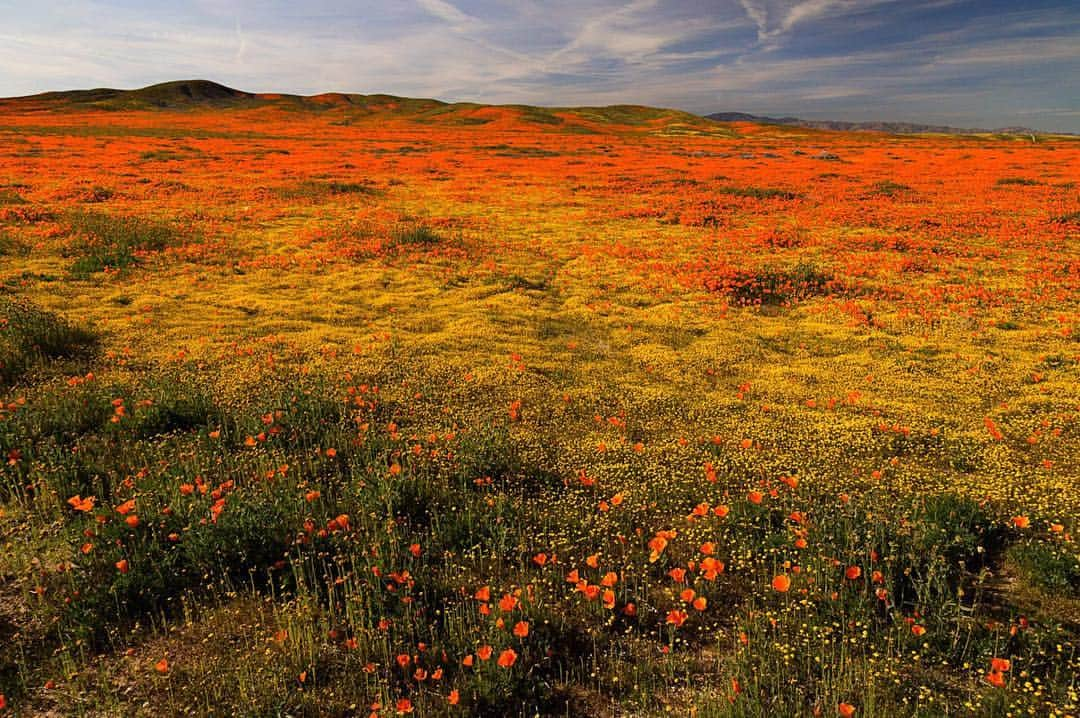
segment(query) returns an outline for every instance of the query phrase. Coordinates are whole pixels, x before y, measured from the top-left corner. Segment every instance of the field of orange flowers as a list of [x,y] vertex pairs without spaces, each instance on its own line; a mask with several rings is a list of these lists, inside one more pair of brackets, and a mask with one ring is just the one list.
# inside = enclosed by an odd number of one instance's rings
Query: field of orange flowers
[[316,109],[274,102],[222,110],[102,110],[0,101],[0,715],[493,716],[1078,716],[1080,704],[1080,141],[1064,137],[894,136],[713,123],[641,108],[565,111],[375,102],[358,112],[327,96]]

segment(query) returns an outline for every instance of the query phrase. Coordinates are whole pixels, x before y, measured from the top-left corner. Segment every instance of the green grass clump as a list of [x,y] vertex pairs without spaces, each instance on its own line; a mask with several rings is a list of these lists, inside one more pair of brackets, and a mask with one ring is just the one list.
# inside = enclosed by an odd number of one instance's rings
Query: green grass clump
[[1035,540],[1016,544],[1009,549],[1007,558],[1029,584],[1049,593],[1080,598],[1080,556],[1074,547],[1060,542],[1049,542],[1041,540]]
[[0,385],[12,383],[20,379],[35,366],[47,360],[72,359],[88,355],[97,344],[97,336],[89,330],[73,323],[26,300],[0,297]]
[[1034,179],[1019,177],[1003,177],[1005,178],[1000,178],[995,182],[999,186],[1036,186],[1042,183]]
[[161,251],[180,242],[181,234],[172,224],[157,220],[89,211],[76,211],[68,214],[65,219],[72,240],[67,249],[67,254],[75,258],[68,270],[75,276],[85,276],[108,269],[117,270],[137,264],[141,253]]
[[15,205],[26,204],[27,202],[19,193],[12,189],[6,188],[0,188],[0,206],[5,205]]
[[373,184],[361,182],[326,181],[311,179],[296,184],[275,189],[274,193],[283,199],[294,200],[300,199],[304,200],[315,201],[343,195],[373,195],[377,193]]
[[775,188],[764,188],[748,186],[723,186],[716,189],[718,193],[731,196],[756,199],[773,199],[792,200],[800,198],[801,195],[792,191]]
[[391,237],[391,246],[429,246],[436,245],[444,241],[444,237],[426,225],[419,223],[406,223],[395,229]]

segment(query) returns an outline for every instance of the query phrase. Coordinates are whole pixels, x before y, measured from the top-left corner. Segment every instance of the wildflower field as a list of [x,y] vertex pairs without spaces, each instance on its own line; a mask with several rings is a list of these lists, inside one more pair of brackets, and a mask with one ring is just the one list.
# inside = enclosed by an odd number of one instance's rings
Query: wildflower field
[[265,96],[244,106],[167,108],[49,99],[0,101],[0,716],[227,716],[1077,716],[1080,700],[1080,140],[1062,136],[891,136],[711,122],[682,113],[633,107],[557,110],[327,95],[300,101]]

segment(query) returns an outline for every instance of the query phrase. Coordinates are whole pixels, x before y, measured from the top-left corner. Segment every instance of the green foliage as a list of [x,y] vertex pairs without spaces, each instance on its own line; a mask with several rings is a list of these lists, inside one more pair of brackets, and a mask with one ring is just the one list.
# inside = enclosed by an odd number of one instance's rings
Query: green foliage
[[998,179],[995,183],[999,186],[1036,186],[1042,184],[1037,180],[1021,177],[1004,177]]
[[428,246],[437,245],[445,240],[441,235],[426,225],[414,222],[401,225],[394,230],[391,239],[391,246]]
[[375,187],[368,183],[358,182],[329,181],[310,179],[296,184],[274,189],[275,194],[283,199],[316,201],[343,195],[373,195],[377,193]]
[[53,313],[43,309],[30,301],[0,296],[0,385],[19,380],[36,365],[49,360],[72,359],[88,356],[97,344],[97,337],[90,330],[72,323]]
[[1076,597],[1080,597],[1080,558],[1074,545],[1040,540],[1028,540],[1011,546],[1007,555],[1009,561],[1019,572],[1029,584],[1052,594]]
[[139,217],[108,214],[90,211],[76,211],[68,214],[64,219],[72,239],[67,250],[67,255],[75,258],[69,269],[75,276],[85,276],[108,269],[121,269],[137,264],[141,254],[160,251],[179,243],[182,235],[175,226],[169,223]]
[[800,194],[792,191],[775,188],[766,188],[743,186],[720,186],[716,191],[721,194],[739,197],[757,199],[771,199],[794,200],[800,198]]

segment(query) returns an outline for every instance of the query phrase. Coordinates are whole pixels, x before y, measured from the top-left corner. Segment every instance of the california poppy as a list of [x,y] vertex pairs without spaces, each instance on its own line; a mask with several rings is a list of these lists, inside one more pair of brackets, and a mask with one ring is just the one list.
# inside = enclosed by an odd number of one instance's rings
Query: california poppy
[[88,512],[93,510],[96,502],[96,498],[92,496],[85,498],[85,499],[78,495],[76,495],[68,499],[68,502],[74,510],[81,512]]
[[502,651],[497,661],[499,666],[505,668],[509,668],[513,666],[518,657],[517,653],[511,648],[508,648]]
[[774,590],[781,593],[786,592],[790,589],[791,581],[787,575],[783,574],[778,574],[772,580],[771,585]]

